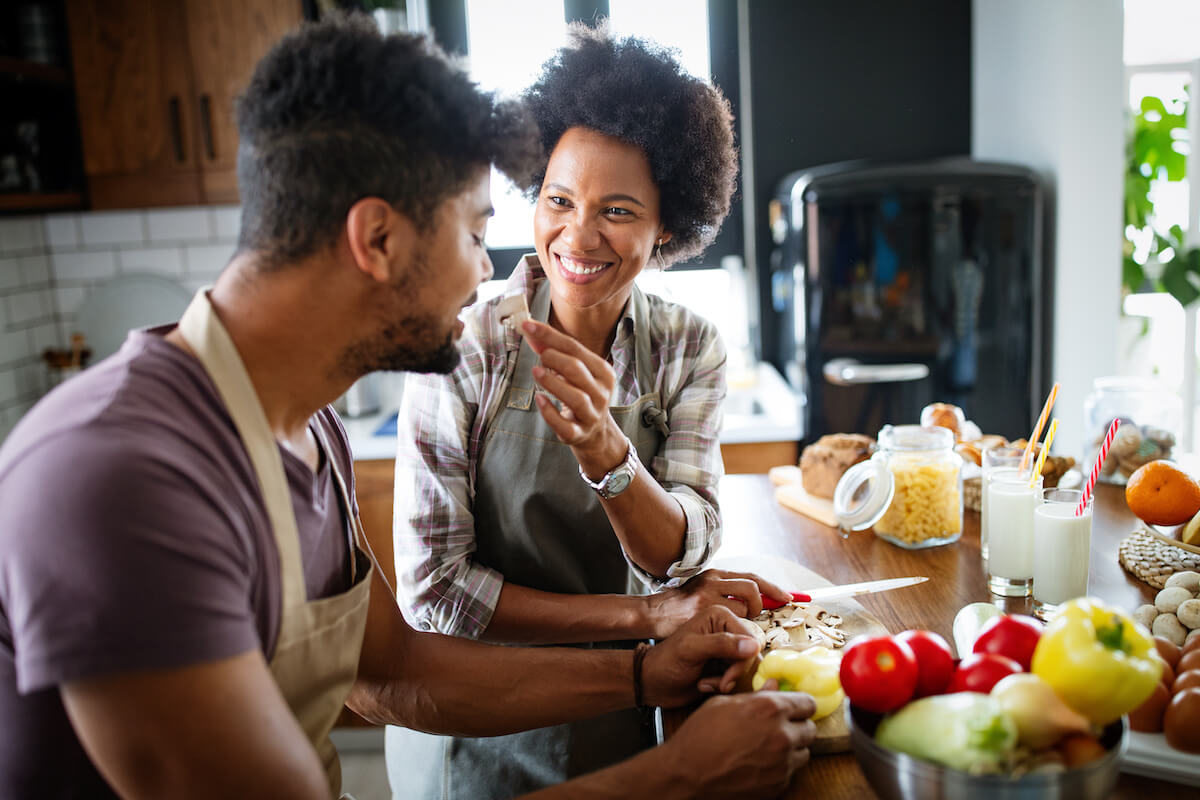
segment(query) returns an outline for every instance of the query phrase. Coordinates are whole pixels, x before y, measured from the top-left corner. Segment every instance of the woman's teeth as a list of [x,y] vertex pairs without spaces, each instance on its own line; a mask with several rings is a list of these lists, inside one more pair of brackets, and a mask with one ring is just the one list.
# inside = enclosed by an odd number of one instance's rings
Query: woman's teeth
[[596,266],[590,266],[585,263],[576,261],[560,255],[559,258],[560,262],[566,270],[574,274],[581,275],[588,275],[596,273],[608,267],[609,263],[602,263]]

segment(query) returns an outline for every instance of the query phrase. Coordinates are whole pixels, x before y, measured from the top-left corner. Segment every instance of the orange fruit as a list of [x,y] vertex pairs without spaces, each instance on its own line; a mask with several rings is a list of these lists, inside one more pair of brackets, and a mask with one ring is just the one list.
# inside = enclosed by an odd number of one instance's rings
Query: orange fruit
[[1164,460],[1154,460],[1140,467],[1129,478],[1125,491],[1127,505],[1133,513],[1147,523],[1155,525],[1179,525],[1187,522],[1200,511],[1200,482],[1171,462]]

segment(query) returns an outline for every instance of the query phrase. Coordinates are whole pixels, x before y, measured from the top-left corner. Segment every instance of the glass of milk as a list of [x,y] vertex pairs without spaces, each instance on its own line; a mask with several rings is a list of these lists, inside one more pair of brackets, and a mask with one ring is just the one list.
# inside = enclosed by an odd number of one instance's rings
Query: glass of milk
[[1015,467],[1002,467],[994,469],[988,488],[989,542],[988,571],[988,588],[992,594],[1007,597],[1026,597],[1032,593],[1033,577],[1033,528],[1034,510],[1041,502],[1043,493],[1041,476],[1031,485],[1029,472],[1021,472]]
[[981,557],[986,563],[989,553],[989,534],[990,530],[988,488],[992,473],[997,469],[1006,467],[1015,468],[1019,466],[1023,453],[1022,448],[1007,446],[1000,446],[987,449],[981,454],[982,468],[980,501],[981,505],[980,514],[980,537]]
[[1075,514],[1082,496],[1082,491],[1050,488],[1043,491],[1043,501],[1034,511],[1034,534],[1033,613],[1043,620],[1051,616],[1062,603],[1087,594],[1088,587],[1093,498],[1089,498],[1082,514]]

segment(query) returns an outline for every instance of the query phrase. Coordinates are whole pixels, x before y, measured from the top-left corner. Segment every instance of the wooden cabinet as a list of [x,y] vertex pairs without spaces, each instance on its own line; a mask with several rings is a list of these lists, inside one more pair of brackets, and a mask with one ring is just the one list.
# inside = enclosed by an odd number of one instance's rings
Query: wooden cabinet
[[393,490],[395,469],[393,460],[357,460],[354,465],[356,488],[355,492],[361,519],[369,543],[389,584],[395,587],[392,529]]
[[777,441],[773,442],[724,444],[721,448],[726,474],[757,474],[766,473],[772,467],[786,465],[797,465],[799,456],[799,447],[796,441]]
[[249,79],[253,67],[274,41],[302,21],[301,0],[68,0],[67,11],[84,159],[92,208],[114,208],[236,202],[236,131],[233,121],[233,99]]

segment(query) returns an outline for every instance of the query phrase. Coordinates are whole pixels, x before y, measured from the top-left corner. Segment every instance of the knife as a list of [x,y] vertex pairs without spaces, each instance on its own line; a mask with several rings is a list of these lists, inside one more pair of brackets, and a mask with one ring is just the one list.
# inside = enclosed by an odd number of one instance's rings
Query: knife
[[[922,576],[886,579],[834,586],[813,588],[801,593],[793,593],[793,602],[809,602],[854,596],[906,587],[926,582],[929,578]],[[771,610],[782,607],[783,603],[763,595],[763,609]],[[807,597],[802,601],[801,597]]]

